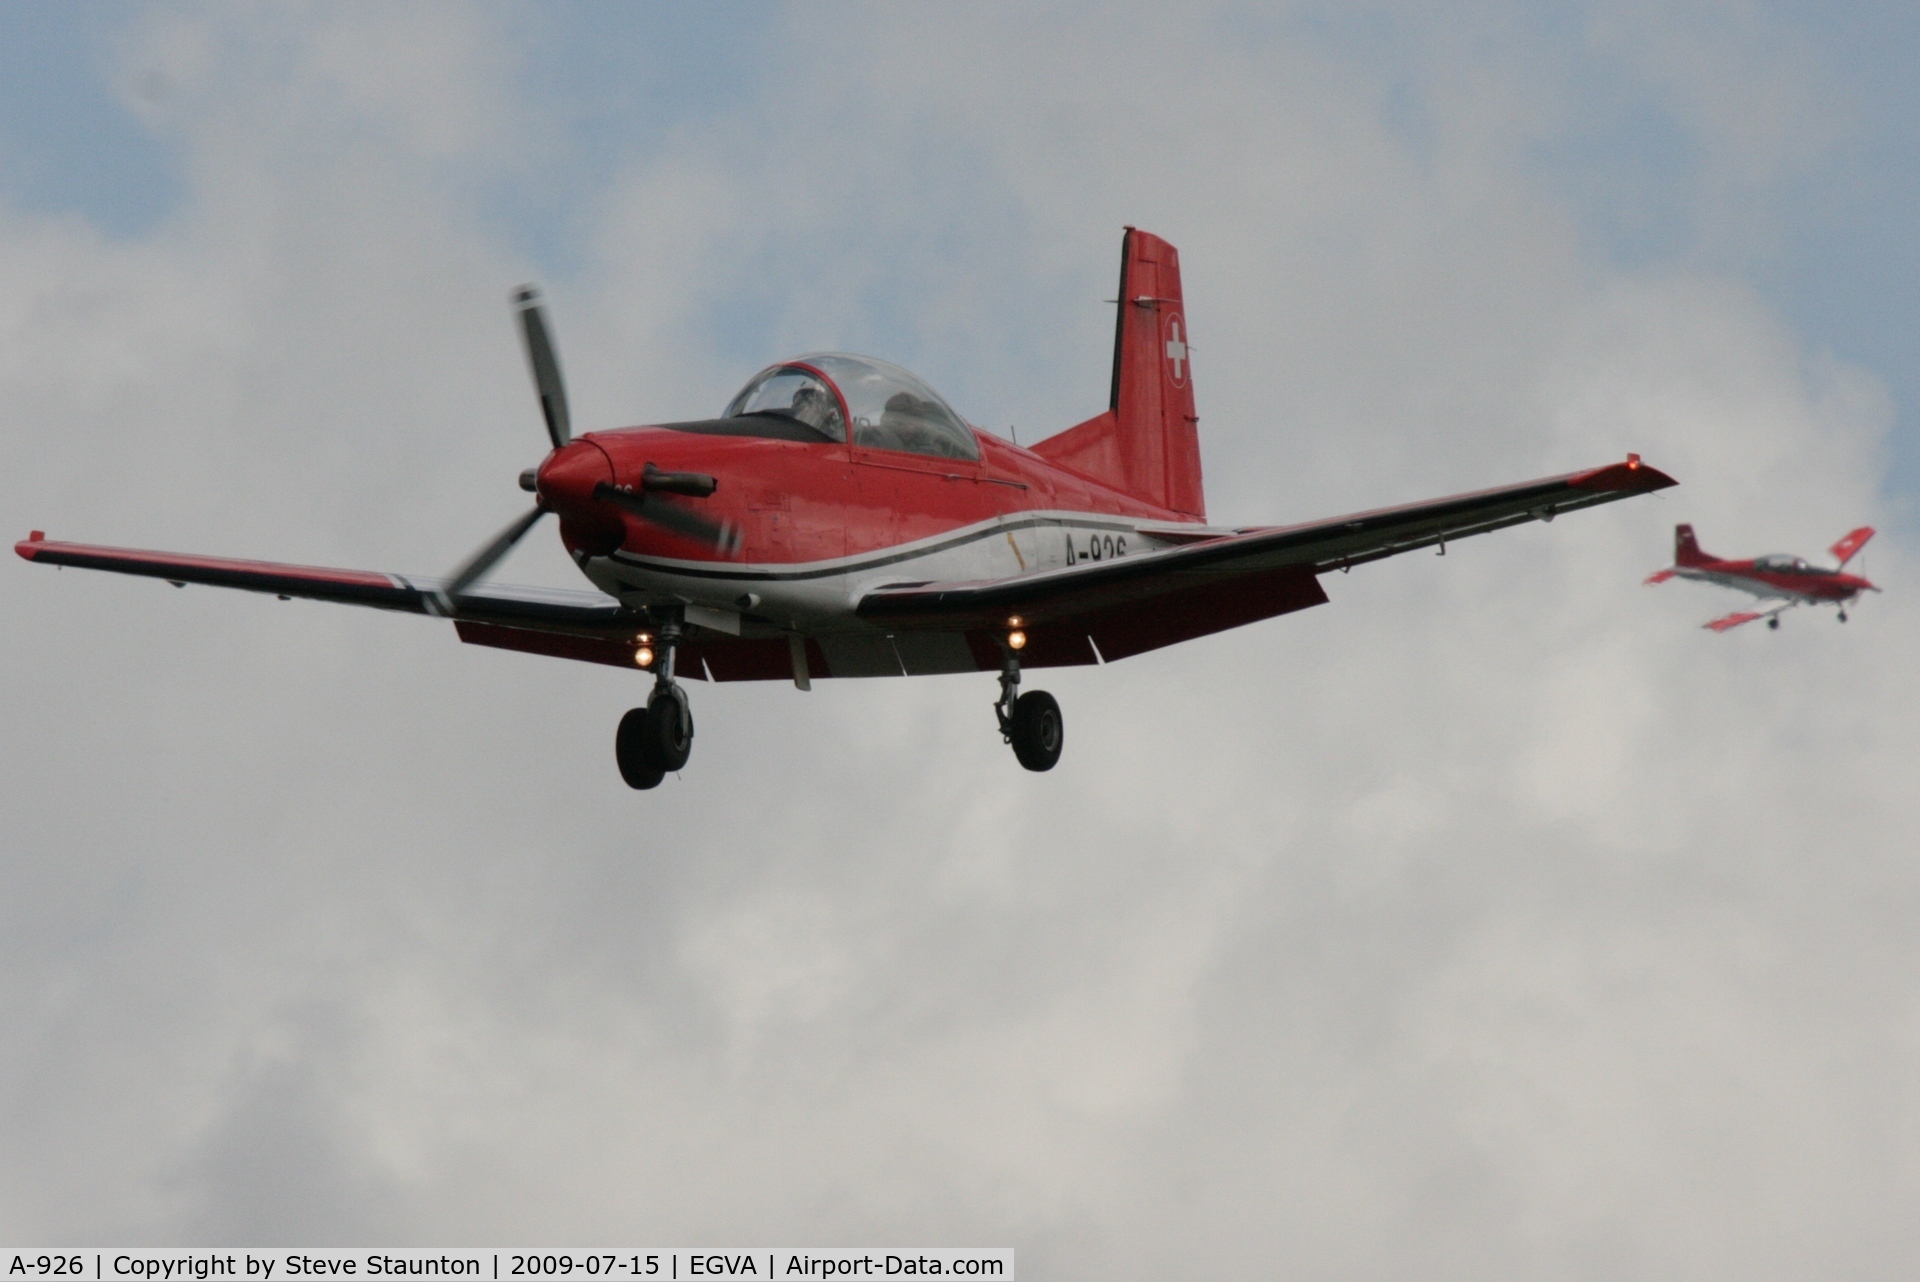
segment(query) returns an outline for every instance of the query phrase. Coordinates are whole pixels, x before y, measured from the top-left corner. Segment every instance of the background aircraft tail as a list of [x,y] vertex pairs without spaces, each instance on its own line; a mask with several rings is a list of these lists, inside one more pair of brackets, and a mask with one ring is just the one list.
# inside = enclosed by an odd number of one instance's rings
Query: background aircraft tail
[[1693,528],[1690,524],[1678,524],[1675,530],[1675,565],[1685,567],[1696,566],[1708,563],[1714,559],[1703,552],[1696,539]]
[[1837,558],[1838,568],[1843,568],[1875,534],[1874,527],[1859,527],[1846,535],[1831,547],[1830,552]]
[[1035,446],[1034,452],[1160,507],[1204,519],[1205,511],[1190,355],[1177,250],[1157,236],[1129,227],[1124,235],[1109,410]]

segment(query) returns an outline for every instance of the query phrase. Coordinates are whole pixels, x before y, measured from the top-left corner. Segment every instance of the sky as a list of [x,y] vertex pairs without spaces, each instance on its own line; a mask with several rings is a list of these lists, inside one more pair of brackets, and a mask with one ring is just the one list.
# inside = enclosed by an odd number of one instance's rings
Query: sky
[[[1902,6],[1705,3],[1412,5],[6,5],[0,23],[0,514],[57,539],[443,574],[523,507],[515,478],[545,446],[506,299],[525,280],[546,289],[579,430],[711,415],[763,364],[801,350],[860,350],[916,369],[975,423],[1032,442],[1103,407],[1120,227],[1144,226],[1181,248],[1211,518],[1231,524],[1302,520],[1646,456],[1679,489],[1328,577],[1331,605],[1111,665],[1044,673],[1068,728],[1058,769],[1024,773],[994,732],[992,676],[691,688],[700,737],[683,778],[634,794],[613,768],[613,727],[645,691],[635,673],[460,646],[445,623],[13,563],[1,592],[0,815],[0,1237],[17,1242],[275,1245],[778,1243],[1014,1246],[1030,1277],[1905,1277],[1920,1258],[1920,974],[1914,548],[1920,482],[1915,17]],[[1856,524],[1880,526],[1865,571],[1887,587],[1841,626],[1824,610],[1717,637],[1698,628],[1741,598],[1643,576],[1668,562],[1678,520],[1720,555],[1819,551]],[[550,529],[516,549],[497,579],[579,586]]]

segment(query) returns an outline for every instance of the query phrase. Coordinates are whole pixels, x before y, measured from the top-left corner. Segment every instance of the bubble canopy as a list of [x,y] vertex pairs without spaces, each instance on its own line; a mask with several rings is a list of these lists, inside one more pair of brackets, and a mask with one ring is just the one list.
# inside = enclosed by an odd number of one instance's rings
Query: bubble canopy
[[928,385],[904,369],[873,358],[834,353],[820,353],[799,357],[764,370],[748,383],[726,408],[723,417],[766,415],[794,420],[820,433],[824,439],[845,443],[850,420],[854,444],[862,447],[973,461],[979,458],[979,446],[972,432]]

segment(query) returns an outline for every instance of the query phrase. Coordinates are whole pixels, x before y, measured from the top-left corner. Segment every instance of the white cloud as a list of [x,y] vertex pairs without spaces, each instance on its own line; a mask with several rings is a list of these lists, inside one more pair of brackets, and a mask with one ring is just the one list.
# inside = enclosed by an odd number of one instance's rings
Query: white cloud
[[[1570,213],[1528,176],[1534,71],[1425,35],[1427,143],[1393,125],[1384,70],[1297,25],[971,8],[790,14],[783,75],[630,159],[585,209],[589,268],[551,291],[579,420],[589,426],[702,412],[785,349],[862,346],[915,363],[981,421],[1035,436],[1099,407],[1118,225],[1137,221],[1180,244],[1193,308],[1213,510],[1234,521],[1304,517],[1644,454],[1686,482],[1674,493],[1332,577],[1330,607],[1105,668],[1045,675],[1067,708],[1068,756],[1051,776],[1021,773],[992,730],[991,679],[695,690],[701,746],[687,777],[639,797],[611,769],[612,725],[640,692],[630,675],[459,648],[438,624],[20,566],[3,605],[9,745],[0,1132],[39,1163],[0,1174],[0,1230],[43,1239],[1014,1241],[1030,1271],[1123,1277],[1207,1272],[1802,1275],[1814,1260],[1871,1273],[1911,1255],[1914,1028],[1910,608],[1897,586],[1842,630],[1823,616],[1716,638],[1694,626],[1729,603],[1679,584],[1640,588],[1684,518],[1728,552],[1819,548],[1874,510],[1890,411],[1872,374],[1817,357],[1742,283],[1680,268],[1624,274],[1583,256]],[[0,507],[59,535],[410,570],[448,566],[518,506],[511,478],[541,447],[504,296],[531,273],[477,214],[465,166],[512,173],[521,139],[503,31],[461,9],[372,18],[218,11],[138,28],[131,51],[202,93],[168,120],[192,152],[192,199],[152,240],[116,244],[77,224],[0,212],[0,387],[35,427],[0,446]],[[1873,570],[1896,586],[1910,554],[1884,539]],[[506,577],[571,573],[537,546]],[[296,111],[260,67],[299,69]]]

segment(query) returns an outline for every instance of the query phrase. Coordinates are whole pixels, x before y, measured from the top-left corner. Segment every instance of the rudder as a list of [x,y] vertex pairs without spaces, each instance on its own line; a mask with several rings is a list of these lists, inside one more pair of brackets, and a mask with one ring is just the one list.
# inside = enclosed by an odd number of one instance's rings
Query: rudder
[[1695,566],[1708,563],[1713,559],[1701,550],[1691,524],[1678,524],[1675,530],[1675,563],[1679,566]]
[[1177,250],[1159,237],[1128,226],[1124,235],[1109,410],[1034,447],[1037,453],[1091,475],[1159,507],[1204,519],[1205,509],[1190,354]]

